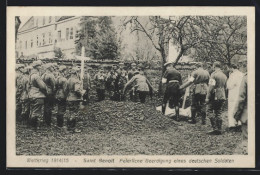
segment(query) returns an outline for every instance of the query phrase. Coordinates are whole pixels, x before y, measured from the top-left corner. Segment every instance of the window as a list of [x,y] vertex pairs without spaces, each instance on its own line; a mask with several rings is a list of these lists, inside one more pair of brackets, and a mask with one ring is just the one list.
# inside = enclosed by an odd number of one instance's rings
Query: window
[[31,39],[31,49],[33,46],[33,39]]
[[43,17],[43,25],[45,25],[45,17]]
[[66,28],[66,40],[70,39],[69,38],[69,28]]
[[70,33],[70,39],[73,39],[73,28],[71,28]]
[[49,23],[51,23],[52,19],[51,15],[49,18]]
[[53,33],[49,32],[49,44],[53,43],[52,42],[52,34]]
[[27,41],[25,41],[25,49],[27,49]]
[[42,34],[43,40],[42,41],[42,45],[45,45],[45,34],[44,33]]
[[62,40],[61,39],[61,31],[58,31],[58,41]]
[[37,34],[37,46],[39,46],[39,39]]

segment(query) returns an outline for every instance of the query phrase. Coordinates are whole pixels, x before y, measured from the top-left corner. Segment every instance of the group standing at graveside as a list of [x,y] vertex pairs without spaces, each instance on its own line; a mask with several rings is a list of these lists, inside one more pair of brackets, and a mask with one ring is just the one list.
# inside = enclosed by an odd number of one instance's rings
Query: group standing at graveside
[[[126,71],[124,63],[113,65],[110,71],[105,71],[101,65],[96,73],[92,78],[86,69],[82,81],[79,75],[81,71],[77,66],[69,67],[55,63],[43,63],[40,59],[26,66],[23,64],[16,64],[16,119],[23,124],[36,130],[54,125],[60,128],[65,128],[69,131],[77,133],[82,132],[77,126],[77,114],[81,105],[88,105],[90,90],[94,89],[97,94],[97,101],[102,101],[108,98],[115,101],[126,101],[128,98],[134,102],[146,103],[146,96],[151,96],[155,93],[155,89],[147,78],[143,69],[133,62],[130,69]],[[230,131],[242,131],[244,140],[247,140],[247,74],[238,70],[238,66],[230,64],[228,71],[223,70],[223,65],[219,62],[214,62],[210,67],[205,63],[196,63],[196,69],[192,71],[187,80],[182,80],[182,75],[171,62],[164,65],[165,71],[161,80],[162,86],[165,86],[162,103],[162,113],[164,114],[167,107],[175,110],[175,117],[176,121],[180,121],[180,101],[184,93],[185,89],[189,87],[191,100],[191,116],[189,122],[191,124],[197,124],[199,117],[202,125],[206,125],[206,118],[209,118],[212,129],[208,134],[213,135],[218,135],[222,134],[223,112],[226,100],[228,103],[228,126]],[[57,108],[56,118],[57,123],[53,125],[53,107]],[[242,60],[241,64],[245,64]],[[246,65],[242,68],[246,69]],[[69,113],[65,117],[65,113]]]

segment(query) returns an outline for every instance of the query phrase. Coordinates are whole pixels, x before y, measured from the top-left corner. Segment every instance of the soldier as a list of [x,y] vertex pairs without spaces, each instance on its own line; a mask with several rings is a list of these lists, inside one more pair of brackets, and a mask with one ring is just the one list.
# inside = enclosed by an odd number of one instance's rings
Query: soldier
[[22,91],[21,97],[22,107],[22,115],[21,113],[23,123],[26,124],[28,124],[28,121],[30,113],[30,108],[29,93],[28,95],[29,91],[29,75],[32,69],[32,67],[31,66],[27,66],[24,70],[24,72],[23,77],[21,81]]
[[248,150],[248,125],[248,103],[247,101],[248,97],[247,78],[247,73],[245,73],[245,74],[240,85],[239,94],[238,92],[239,97],[238,98],[236,106],[235,104],[234,117],[238,123],[239,120],[242,124],[242,128],[241,126],[242,132],[242,145],[241,143],[243,153],[246,154],[247,154]]
[[52,113],[55,97],[54,99],[55,91],[54,93],[55,87],[55,78],[53,74],[53,65],[51,63],[47,63],[45,67],[46,69],[45,73],[42,76],[42,78],[44,82],[46,85],[47,95],[45,99],[44,117],[46,123],[49,127],[51,125]]
[[136,71],[134,74],[134,75],[130,81],[128,82],[127,83],[124,88],[123,93],[124,93],[126,89],[127,89],[129,85],[130,86],[134,84],[134,86],[139,95],[139,98],[141,103],[145,103],[145,101],[146,97],[149,92],[149,91],[153,91],[153,86],[152,88],[151,84],[146,77],[145,77],[143,72]]
[[105,84],[106,76],[105,76],[103,68],[102,67],[98,70],[100,71],[95,75],[94,79],[96,87],[97,97],[98,95],[98,101],[101,101],[105,99]]
[[17,120],[21,120],[22,106],[21,100],[20,97],[21,99],[22,89],[22,85],[21,81],[23,77],[23,71],[24,65],[20,64],[17,64],[16,67],[16,118]]
[[87,69],[86,68],[84,75],[83,84],[83,88],[85,91],[84,95],[83,96],[83,105],[86,105],[89,101],[89,93],[91,86],[91,78],[89,74]]
[[78,110],[79,110],[82,93],[81,85],[80,80],[77,74],[77,68],[72,68],[70,72],[71,73],[71,77],[68,79],[67,84],[67,90],[66,90],[68,95],[67,96],[67,105],[69,112],[69,114],[67,120],[67,127],[69,131],[75,132],[77,133],[82,131],[78,129],[76,129],[76,123]]
[[179,118],[179,106],[180,92],[179,88],[182,83],[182,80],[181,75],[173,66],[171,62],[169,62],[164,64],[165,68],[166,66],[166,70],[164,74],[162,79],[162,83],[166,83],[166,90],[163,99],[162,109],[162,113],[165,114],[166,105],[169,100],[169,108],[171,108],[175,107],[176,115],[176,119],[178,122]]
[[124,68],[124,63],[119,63],[119,69],[117,71],[118,74],[116,82],[117,82],[116,85],[116,90],[119,95],[117,100],[121,101],[124,100],[124,95],[123,91],[124,87],[128,80],[127,73],[125,69]]
[[[128,80],[132,80],[131,79],[134,75],[134,74],[137,70],[136,63],[132,63],[131,65],[131,69],[128,73]],[[134,94],[135,94],[134,89],[131,89],[130,93],[129,91],[130,99],[131,101],[135,101],[136,100]]]
[[42,63],[41,61],[34,61],[32,64],[33,70],[32,68],[31,73],[29,77],[29,90],[30,110],[30,121],[31,125],[34,129],[38,129],[39,128],[39,124],[42,124],[43,122],[44,106],[44,102],[46,91],[46,86],[42,79],[40,75],[40,71]]
[[206,103],[208,103],[208,113],[211,123],[213,130],[207,134],[217,135],[220,135],[221,133],[222,121],[221,114],[223,111],[223,106],[226,99],[225,90],[227,78],[225,74],[221,71],[220,66],[221,66],[220,62],[216,61],[213,65],[214,72],[211,75],[209,82],[209,86],[206,98]]
[[59,67],[59,76],[57,77],[56,84],[56,95],[55,97],[57,101],[58,112],[57,115],[57,126],[59,127],[63,127],[64,121],[64,115],[66,111],[66,101],[67,93],[66,95],[67,85],[67,79],[65,77],[66,66],[63,65]]
[[193,124],[197,123],[196,122],[196,118],[195,120],[196,114],[200,114],[202,123],[202,125],[205,125],[206,123],[206,108],[205,101],[207,92],[208,84],[207,86],[210,76],[207,70],[205,70],[205,65],[202,65],[202,63],[198,63],[197,65],[197,69],[191,73],[191,76],[188,81],[181,86],[180,89],[183,89],[193,84],[192,88],[192,92],[191,111],[191,120],[188,121]]
[[117,78],[118,76],[117,69],[116,65],[113,65],[110,72],[107,74],[106,79],[106,88],[108,91],[110,99],[114,99],[116,91]]

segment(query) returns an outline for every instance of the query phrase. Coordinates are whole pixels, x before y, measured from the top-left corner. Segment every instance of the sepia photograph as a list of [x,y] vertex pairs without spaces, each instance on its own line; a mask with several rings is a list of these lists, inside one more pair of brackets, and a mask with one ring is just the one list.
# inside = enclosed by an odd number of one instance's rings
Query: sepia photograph
[[[41,13],[34,14],[39,8],[31,7],[32,13],[26,8],[18,9],[18,13],[13,6],[9,11],[12,17],[8,17],[8,26],[13,32],[7,32],[10,40],[7,45],[8,51],[8,59],[13,63],[7,64],[7,78],[11,85],[7,84],[7,138],[13,146],[7,148],[7,154],[11,154],[9,161],[13,162],[11,158],[25,158],[22,166],[45,166],[39,164],[65,164],[71,161],[69,157],[84,157],[81,163],[91,167],[108,166],[127,166],[131,163],[135,166],[162,166],[199,166],[227,166],[254,166],[254,94],[254,66],[254,45],[254,8],[246,8],[244,12],[234,9],[227,13],[218,9],[205,8],[205,13],[198,12],[198,8],[186,7],[175,11],[156,7],[157,13],[152,13],[152,8],[132,8],[128,12],[116,14],[112,8],[103,8],[104,12],[91,8],[84,14],[82,10],[77,13],[77,8],[64,14],[68,8],[50,8],[50,13],[43,8]],[[245,157],[245,161],[249,160],[248,165],[242,164],[239,156]]]

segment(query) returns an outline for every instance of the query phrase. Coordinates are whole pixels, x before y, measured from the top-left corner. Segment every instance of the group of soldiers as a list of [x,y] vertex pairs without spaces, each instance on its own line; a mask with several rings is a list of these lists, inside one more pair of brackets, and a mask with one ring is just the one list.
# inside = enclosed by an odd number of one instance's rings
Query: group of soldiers
[[[227,76],[221,68],[222,64],[217,61],[210,67],[206,64],[201,63],[197,63],[197,68],[193,71],[188,79],[185,83],[182,83],[182,78],[181,73],[177,71],[174,67],[172,63],[165,63],[166,70],[164,75],[162,79],[162,83],[166,84],[166,89],[164,95],[162,107],[162,113],[165,114],[166,105],[169,104],[169,108],[175,108],[176,114],[176,120],[179,120],[179,101],[182,95],[185,88],[190,87],[191,95],[191,118],[189,122],[194,125],[197,121],[196,117],[200,116],[202,125],[206,125],[206,116],[208,116],[210,120],[211,124],[213,130],[207,133],[213,135],[218,135],[222,134],[222,126],[224,105],[227,98],[227,90],[226,86],[227,80]],[[236,109],[234,113],[236,120],[240,120],[240,118],[236,116],[238,115]],[[210,75],[209,70],[211,73]]]
[[21,64],[16,64],[16,118],[22,122],[27,124],[37,130],[37,129],[41,128],[42,125],[51,126],[52,118],[52,112],[55,104],[57,107],[57,127],[64,127],[64,114],[68,108],[69,114],[67,120],[67,127],[69,131],[80,132],[80,130],[76,129],[76,117],[82,97],[85,92],[82,87],[78,74],[78,69],[74,67],[68,71],[66,66],[58,66],[57,64],[51,63],[44,64],[39,59],[28,66]]
[[[67,67],[63,65],[59,65],[56,63],[43,63],[40,59],[27,66],[23,64],[16,64],[16,118],[23,123],[35,129],[40,129],[42,125],[51,126],[54,106],[57,106],[57,126],[61,128],[66,126],[68,130],[75,132],[80,132],[80,130],[76,128],[77,113],[81,104],[86,105],[89,101],[89,93],[91,86],[91,79],[89,74],[87,71],[84,73],[83,82],[80,78],[80,70],[77,66]],[[101,101],[105,99],[106,90],[111,100],[121,101],[125,99],[125,92],[129,86],[136,82],[129,92],[131,101],[135,101],[135,93],[139,92],[140,101],[144,104],[146,93],[152,89],[147,86],[151,87],[151,85],[144,76],[142,71],[137,67],[135,63],[131,63],[131,69],[127,72],[124,68],[124,64],[119,62],[119,67],[114,65],[109,72],[104,72],[104,67],[99,67],[98,71],[94,76],[93,80],[97,94],[97,101]],[[67,122],[65,126],[64,124],[64,115],[67,109],[68,113]],[[143,84],[145,84],[145,90]]]
[[[38,130],[41,125],[51,126],[53,109],[56,104],[57,108],[57,127],[64,127],[64,115],[67,109],[68,113],[66,126],[70,131],[77,132],[81,132],[76,126],[77,113],[80,107],[80,103],[85,104],[89,101],[89,92],[91,88],[91,79],[89,73],[85,72],[84,76],[82,81],[79,75],[81,70],[75,66],[69,68],[63,65],[59,65],[54,63],[48,63],[44,64],[39,59],[30,65],[26,66],[22,64],[17,64],[16,69],[16,113],[17,119],[27,123],[30,126]],[[226,87],[227,77],[221,68],[221,62],[215,62],[209,70],[206,64],[201,63],[197,63],[197,67],[190,75],[189,80],[182,84],[182,77],[180,72],[174,68],[173,63],[167,63],[164,65],[166,70],[162,79],[162,83],[166,85],[166,89],[163,96],[162,113],[165,114],[166,106],[168,103],[170,108],[175,108],[176,114],[176,120],[179,120],[179,105],[180,99],[183,95],[183,90],[188,87],[191,87],[191,118],[189,122],[194,125],[197,121],[196,116],[200,116],[202,125],[206,125],[206,116],[209,117],[213,130],[208,134],[220,135],[222,127],[222,118],[221,116],[226,98]],[[121,101],[125,99],[127,90],[129,92],[130,100],[137,101],[137,94],[141,103],[145,103],[146,96],[153,93],[154,89],[142,70],[132,63],[130,71],[126,71],[123,63],[119,63],[119,66],[114,65],[109,72],[105,72],[102,66],[98,70],[93,79],[95,86],[98,101],[104,100],[107,93],[111,100]]]

